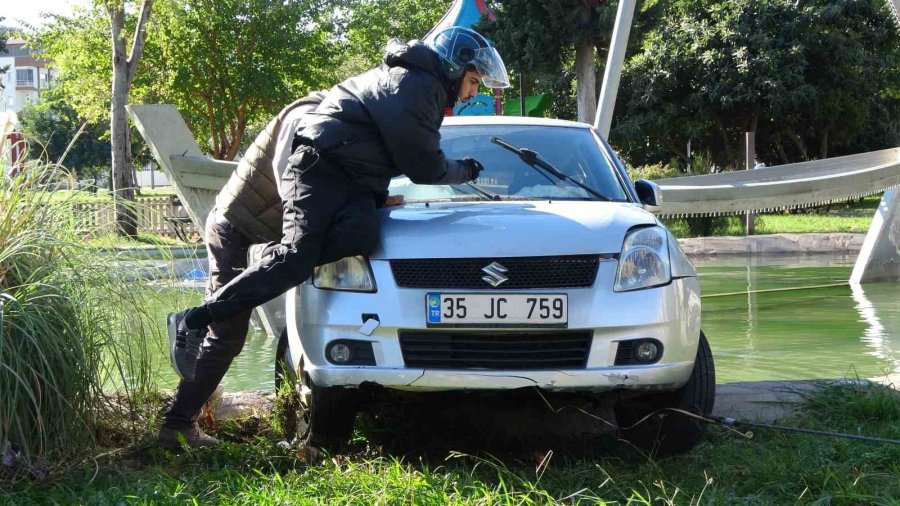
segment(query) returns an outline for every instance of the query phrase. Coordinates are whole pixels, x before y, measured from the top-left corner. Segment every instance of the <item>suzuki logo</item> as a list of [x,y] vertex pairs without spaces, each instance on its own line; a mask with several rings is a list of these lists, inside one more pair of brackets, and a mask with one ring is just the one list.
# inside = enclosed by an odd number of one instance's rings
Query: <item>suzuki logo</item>
[[509,279],[505,274],[509,270],[497,262],[494,262],[481,269],[488,275],[481,278],[495,288]]

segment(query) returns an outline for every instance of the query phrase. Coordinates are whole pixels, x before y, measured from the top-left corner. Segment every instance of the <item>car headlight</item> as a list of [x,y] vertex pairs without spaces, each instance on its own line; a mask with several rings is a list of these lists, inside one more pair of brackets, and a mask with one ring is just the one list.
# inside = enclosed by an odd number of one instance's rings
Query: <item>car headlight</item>
[[617,292],[643,289],[666,284],[671,281],[671,270],[666,229],[655,226],[632,230],[626,235],[621,254],[614,289]]
[[334,262],[317,267],[314,272],[313,279],[313,285],[317,288],[323,289],[368,292],[376,292],[376,287],[373,275],[367,260],[360,256],[344,258]]

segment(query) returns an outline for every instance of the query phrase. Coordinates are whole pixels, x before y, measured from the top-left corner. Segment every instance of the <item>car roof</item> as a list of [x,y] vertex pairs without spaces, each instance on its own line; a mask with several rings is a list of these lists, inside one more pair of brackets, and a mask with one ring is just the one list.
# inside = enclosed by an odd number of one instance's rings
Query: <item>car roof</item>
[[584,123],[558,119],[514,116],[452,116],[444,118],[443,125],[448,126],[489,125],[515,125],[538,126],[565,127],[587,129],[591,128],[591,125]]

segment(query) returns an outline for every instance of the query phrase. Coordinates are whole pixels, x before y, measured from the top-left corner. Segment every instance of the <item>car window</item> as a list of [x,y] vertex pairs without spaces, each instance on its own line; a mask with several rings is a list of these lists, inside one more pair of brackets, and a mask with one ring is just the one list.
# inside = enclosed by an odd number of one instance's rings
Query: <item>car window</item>
[[[443,126],[441,145],[447,157],[453,159],[472,157],[480,161],[486,168],[475,183],[488,191],[510,199],[593,199],[589,192],[569,182],[559,181],[550,174],[532,168],[520,160],[516,154],[490,142],[491,136],[496,136],[515,146],[534,150],[559,170],[614,201],[628,201],[627,194],[601,146],[588,129],[568,127],[506,125]],[[390,189],[391,194],[402,194],[408,200],[437,199],[470,199],[478,195],[467,186],[413,185],[407,178],[401,177],[392,181]]]

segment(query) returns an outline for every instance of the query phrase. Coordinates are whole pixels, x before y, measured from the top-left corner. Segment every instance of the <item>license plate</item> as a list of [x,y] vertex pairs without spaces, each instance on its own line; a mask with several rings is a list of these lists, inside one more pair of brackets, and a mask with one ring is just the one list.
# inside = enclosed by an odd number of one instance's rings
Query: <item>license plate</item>
[[427,293],[426,298],[426,321],[428,326],[549,326],[566,327],[568,319],[566,294],[475,294],[453,293]]

